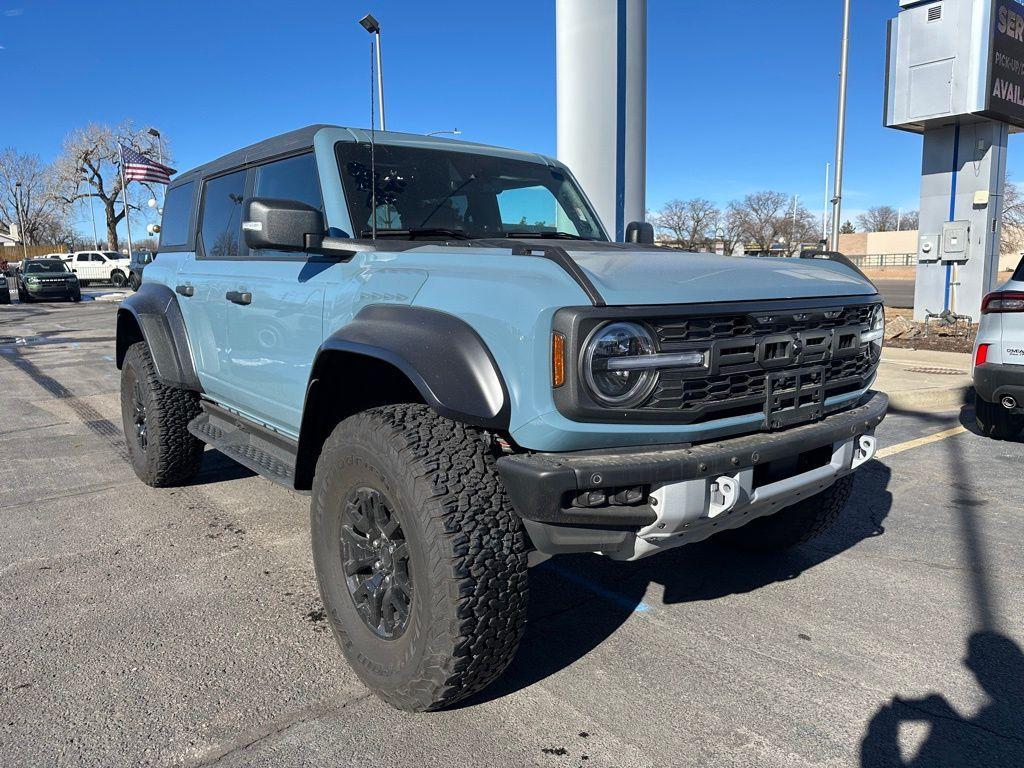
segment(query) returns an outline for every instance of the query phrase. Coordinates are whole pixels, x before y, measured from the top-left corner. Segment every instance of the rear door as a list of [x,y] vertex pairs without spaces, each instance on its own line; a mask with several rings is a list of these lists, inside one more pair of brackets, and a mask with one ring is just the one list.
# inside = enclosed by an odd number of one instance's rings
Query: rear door
[[80,281],[81,280],[89,281],[98,279],[94,274],[95,271],[91,265],[91,258],[92,254],[88,252],[83,252],[75,254],[73,264],[69,265],[75,271]]
[[[337,261],[302,253],[264,250],[249,252],[247,257],[234,263],[229,288],[234,294],[227,307],[232,381],[238,409],[280,430],[297,435],[311,364],[323,337],[323,310],[326,285],[337,276]],[[307,152],[259,164],[250,169],[250,196],[297,200],[324,211],[314,154]]]
[[243,169],[204,180],[200,195],[195,252],[187,254],[181,261],[175,288],[188,331],[198,374],[205,390],[213,398],[231,406],[237,399],[236,381],[231,368],[231,353],[228,329],[228,309],[231,305],[225,295],[233,288],[240,257],[245,253],[241,238],[241,210],[246,188],[247,171]]

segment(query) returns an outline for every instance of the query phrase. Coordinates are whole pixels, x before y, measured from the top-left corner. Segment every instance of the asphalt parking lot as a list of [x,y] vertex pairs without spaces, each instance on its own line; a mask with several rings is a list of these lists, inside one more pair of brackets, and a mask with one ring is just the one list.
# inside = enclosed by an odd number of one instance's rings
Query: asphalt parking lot
[[886,455],[859,472],[853,501],[835,528],[818,541],[778,557],[737,555],[709,541],[636,564],[617,564],[586,555],[554,559],[531,572],[530,622],[518,656],[502,681],[454,711],[420,715],[399,714],[368,694],[338,654],[322,613],[309,558],[308,498],[271,484],[208,450],[201,475],[187,488],[156,490],[140,484],[125,461],[114,353],[114,303],[0,305],[0,766],[412,766],[1024,766],[1024,555],[1022,551],[1024,443],[994,443],[971,432],[972,413],[892,414],[877,432]]

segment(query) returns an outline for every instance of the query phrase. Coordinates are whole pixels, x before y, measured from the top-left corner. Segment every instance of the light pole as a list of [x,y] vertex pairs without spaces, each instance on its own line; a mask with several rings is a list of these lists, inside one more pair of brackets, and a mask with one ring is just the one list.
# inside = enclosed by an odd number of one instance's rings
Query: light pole
[[838,112],[834,195],[832,201],[832,225],[830,249],[834,251],[839,251],[839,232],[841,224],[841,209],[846,120],[847,78],[849,46],[850,0],[844,0],[844,6]]
[[22,182],[19,181],[15,183],[15,201],[19,230],[19,238],[21,241],[23,253],[23,268],[24,263],[27,259],[27,253],[26,234],[22,212]]
[[379,22],[369,13],[359,20],[359,24],[369,33],[375,35],[375,47],[377,70],[378,103],[379,109],[379,118],[381,130],[386,130],[382,63],[381,40],[381,28]]

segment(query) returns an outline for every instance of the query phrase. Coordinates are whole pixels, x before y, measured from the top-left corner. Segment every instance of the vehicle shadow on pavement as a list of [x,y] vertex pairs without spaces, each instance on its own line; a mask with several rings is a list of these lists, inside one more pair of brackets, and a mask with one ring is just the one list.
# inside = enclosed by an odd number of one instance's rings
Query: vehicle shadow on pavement
[[[811,543],[774,555],[749,554],[734,550],[712,539],[684,547],[635,563],[619,563],[593,554],[556,557],[531,570],[529,620],[518,654],[504,675],[491,686],[464,703],[469,706],[499,698],[532,685],[575,663],[610,637],[630,617],[678,604],[714,600],[730,595],[747,593],[777,582],[796,579],[806,571],[847,550],[863,540],[884,533],[883,522],[893,503],[888,489],[890,470],[874,460],[857,472],[852,498],[833,528]],[[662,604],[652,606],[644,602],[651,584],[663,585]]]
[[[973,715],[960,714],[941,693],[933,692],[921,698],[909,699],[896,695],[869,719],[861,745],[860,768],[904,767],[909,768],[1024,766],[1024,650],[1001,630],[992,584],[992,576],[982,529],[986,500],[975,495],[976,486],[962,453],[953,441],[946,441],[947,454],[962,552],[962,571],[972,598],[976,629],[966,641],[966,657],[962,660],[989,701]],[[901,727],[913,724],[926,726],[927,733],[918,747],[901,736]],[[966,406],[960,412],[960,423],[974,434],[974,439],[983,439],[975,425],[973,408]],[[918,418],[938,424],[949,422],[941,417],[919,414]]]
[[240,464],[215,449],[207,448],[204,452],[200,471],[187,483],[188,487],[219,483],[227,481],[247,478],[256,476],[255,472]]

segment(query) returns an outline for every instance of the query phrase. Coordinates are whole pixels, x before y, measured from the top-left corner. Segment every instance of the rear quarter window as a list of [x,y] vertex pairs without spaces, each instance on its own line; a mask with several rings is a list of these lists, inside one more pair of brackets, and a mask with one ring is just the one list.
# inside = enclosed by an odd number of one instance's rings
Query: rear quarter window
[[183,246],[189,242],[189,227],[194,196],[195,182],[190,181],[168,190],[164,203],[160,237],[160,249],[165,249]]

